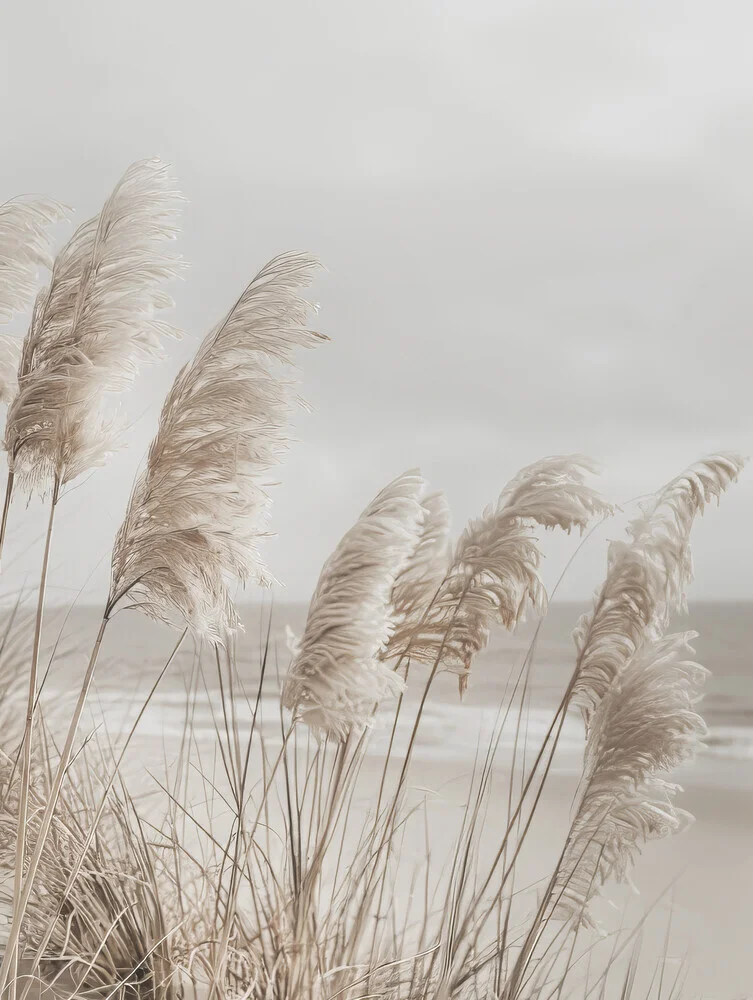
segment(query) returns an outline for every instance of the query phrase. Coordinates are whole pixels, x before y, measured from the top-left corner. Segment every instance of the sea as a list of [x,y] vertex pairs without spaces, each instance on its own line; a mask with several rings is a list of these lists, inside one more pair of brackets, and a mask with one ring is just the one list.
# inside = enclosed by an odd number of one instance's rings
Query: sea
[[[527,750],[535,751],[547,732],[575,662],[572,630],[589,603],[552,603],[542,623],[530,618],[512,634],[495,629],[488,647],[475,660],[467,689],[461,698],[454,675],[439,676],[432,685],[417,734],[414,757],[437,761],[473,760],[494,737],[501,760],[523,741]],[[697,632],[691,642],[696,660],[710,671],[699,710],[709,730],[697,759],[684,767],[681,780],[753,790],[753,603],[698,602],[671,623],[672,632]],[[109,733],[126,731],[144,703],[178,636],[169,627],[149,621],[134,610],[117,615],[108,629],[91,702],[91,725],[106,724]],[[239,681],[235,694],[239,724],[249,724],[261,669],[262,649],[267,648],[266,675],[257,721],[270,745],[280,740],[279,687],[290,659],[289,635],[300,635],[306,619],[306,605],[281,603],[242,607],[245,630],[236,643]],[[138,743],[168,746],[183,733],[191,676],[207,695],[196,698],[192,710],[193,738],[210,746],[217,734],[219,681],[213,657],[202,654],[201,682],[196,681],[196,648],[187,639],[152,695],[138,727]],[[65,615],[50,613],[45,626],[46,646],[57,643],[57,654],[44,684],[43,703],[56,707],[75,694],[99,621],[99,608],[78,607]],[[428,674],[427,668],[412,664],[394,741],[393,754],[406,747]],[[582,760],[585,735],[578,711],[571,711],[561,732],[555,768],[576,772]],[[386,703],[377,714],[368,752],[383,755],[391,735],[396,706]],[[519,678],[538,625],[525,692]]]

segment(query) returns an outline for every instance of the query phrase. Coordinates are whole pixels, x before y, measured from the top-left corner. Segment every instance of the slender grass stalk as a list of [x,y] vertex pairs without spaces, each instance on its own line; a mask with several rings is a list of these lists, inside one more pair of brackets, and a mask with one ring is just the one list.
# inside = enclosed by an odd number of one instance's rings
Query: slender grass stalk
[[14,483],[14,473],[12,469],[9,469],[6,482],[6,486],[2,511],[0,519],[0,567],[1,569],[9,513],[13,493]]
[[103,616],[72,717],[44,811],[41,818],[35,846],[21,891],[14,903],[14,908],[6,948],[0,968],[0,997],[4,993],[14,964],[23,920],[27,908],[46,843],[53,822],[55,811],[68,767],[71,761],[75,739],[94,675],[111,610],[108,606]]
[[[154,683],[151,690],[143,703],[124,743],[102,794],[100,804],[91,822],[85,839],[80,849],[79,857],[72,868],[58,905],[51,918],[38,944],[32,963],[32,968],[37,967],[43,957],[54,930],[55,924],[61,914],[63,905],[74,885],[84,863],[88,852],[97,834],[109,797],[134,734],[158,686],[176,657],[189,631],[184,629]],[[33,983],[33,979],[26,984],[20,1000],[26,1000]]]
[[[33,731],[37,697],[38,670],[46,591],[54,521],[59,495],[60,484],[57,477],[54,482],[39,585],[32,651],[29,673],[27,706],[23,741],[21,749],[22,756],[21,781],[16,840],[16,858],[13,901],[14,913],[20,904],[26,852],[26,834],[33,751]],[[18,964],[17,950],[12,955],[12,978],[15,984]]]

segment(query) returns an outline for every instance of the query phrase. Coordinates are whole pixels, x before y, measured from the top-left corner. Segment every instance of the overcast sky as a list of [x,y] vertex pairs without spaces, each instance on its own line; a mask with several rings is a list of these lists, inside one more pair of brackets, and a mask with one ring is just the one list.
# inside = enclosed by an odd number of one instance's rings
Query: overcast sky
[[[60,600],[83,585],[87,600],[103,600],[109,551],[136,468],[154,431],[159,405],[179,365],[263,263],[281,249],[316,251],[329,269],[314,291],[321,306],[319,326],[333,342],[302,359],[304,391],[314,409],[296,420],[297,443],[280,475],[267,560],[293,599],[308,597],[323,559],[366,502],[389,478],[415,465],[451,498],[457,529],[497,493],[519,467],[549,453],[584,451],[604,464],[603,489],[618,503],[654,489],[698,457],[719,447],[753,451],[751,314],[753,305],[753,73],[750,5],[739,1],[469,0],[326,0],[224,1],[7,0],[0,9],[1,111],[0,200],[21,192],[42,191],[75,206],[79,221],[95,213],[130,161],[155,154],[171,162],[188,200],[180,248],[193,267],[175,293],[185,340],[124,399],[132,426],[128,448],[66,498],[54,551],[50,593]],[[753,473],[748,469],[737,489],[701,523],[696,535],[697,598],[753,598]],[[561,595],[587,596],[603,574],[605,540],[622,531],[616,522],[588,541]],[[17,502],[12,513],[14,573],[37,573],[38,550],[21,555],[24,516],[42,532],[42,510]],[[547,572],[553,580],[573,546],[552,540]]]

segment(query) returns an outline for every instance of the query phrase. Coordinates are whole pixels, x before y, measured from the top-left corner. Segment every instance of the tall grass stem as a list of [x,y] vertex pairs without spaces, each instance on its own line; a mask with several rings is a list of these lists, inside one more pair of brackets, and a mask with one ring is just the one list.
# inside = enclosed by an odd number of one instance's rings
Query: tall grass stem
[[6,535],[8,518],[14,484],[14,471],[9,469],[8,474],[2,513],[2,517],[0,521],[0,568],[2,563],[2,557]]
[[[54,522],[59,494],[60,482],[56,477],[54,484],[40,576],[31,661],[29,671],[29,681],[27,707],[23,740],[21,750],[22,757],[21,780],[16,838],[16,851],[13,902],[14,912],[19,905],[22,888],[26,850],[26,836],[33,750],[33,732],[36,709],[39,659],[48,573]],[[12,996],[15,996],[15,982],[18,964],[18,955],[15,948],[12,955]],[[13,483],[9,482],[8,496]]]
[[74,711],[43,815],[41,819],[36,844],[20,894],[14,901],[14,908],[5,952],[0,970],[0,997],[4,995],[12,965],[15,965],[15,955],[20,935],[22,921],[31,895],[36,875],[52,825],[56,806],[71,758],[75,739],[94,675],[105,632],[110,619],[107,611],[103,616]]

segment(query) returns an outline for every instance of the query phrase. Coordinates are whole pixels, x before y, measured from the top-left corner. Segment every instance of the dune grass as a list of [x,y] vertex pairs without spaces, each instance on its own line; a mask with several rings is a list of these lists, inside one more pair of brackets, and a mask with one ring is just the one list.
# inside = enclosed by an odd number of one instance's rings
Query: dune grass
[[[385,756],[369,756],[372,717],[361,727],[327,729],[281,707],[279,657],[300,657],[273,647],[262,639],[255,688],[247,690],[248,672],[239,670],[235,640],[222,647],[182,633],[126,735],[108,734],[107,721],[79,746],[65,773],[22,924],[15,994],[21,998],[52,988],[56,995],[281,997],[624,996],[635,973],[640,927],[611,933],[608,949],[594,927],[589,904],[605,882],[626,875],[638,844],[674,831],[685,821],[666,794],[663,775],[692,752],[704,730],[694,707],[703,669],[686,661],[685,637],[644,638],[605,691],[590,719],[580,796],[570,831],[551,877],[535,887],[519,886],[515,869],[537,815],[564,720],[589,646],[581,638],[572,676],[541,746],[531,746],[525,733],[529,673],[535,660],[536,638],[509,684],[494,727],[467,778],[466,801],[449,858],[435,858],[427,802],[411,785],[412,754],[441,664],[440,643],[430,666],[395,656],[396,681],[413,689],[413,698],[389,697],[379,710],[379,724],[393,731]],[[125,778],[121,767],[152,695],[167,670],[185,672],[185,726],[161,773]],[[38,840],[60,759],[54,732],[61,720],[47,721],[37,710],[26,836],[30,851]],[[14,843],[21,781],[18,726],[4,726],[1,866],[9,875],[15,868]],[[17,719],[32,620],[10,615],[3,643],[3,712]],[[193,718],[202,704],[214,718],[215,744],[209,760],[194,731]],[[505,796],[507,824],[482,845],[490,795]],[[500,790],[499,739],[503,727],[513,727],[519,744]],[[270,719],[261,717],[277,701],[279,737],[269,746]],[[613,636],[635,634],[610,615]],[[602,592],[596,597],[592,622],[605,614]],[[663,980],[661,996],[678,996]],[[398,721],[409,736],[396,739]]]
[[[671,771],[692,758],[706,730],[696,708],[706,672],[691,660],[690,637],[665,634],[691,580],[690,535],[694,519],[735,481],[744,463],[736,454],[711,455],[660,489],[608,551],[606,577],[589,613],[575,626],[572,670],[543,742],[533,747],[527,735],[530,672],[535,661],[536,635],[498,706],[494,729],[480,741],[448,857],[436,857],[437,834],[426,800],[412,785],[414,754],[439,676],[454,673],[463,693],[494,628],[514,630],[528,610],[544,621],[548,599],[540,574],[542,531],[586,532],[614,511],[589,484],[595,467],[581,455],[547,457],[527,467],[452,542],[448,503],[413,470],[391,481],[362,512],[323,567],[303,632],[285,651],[271,644],[271,620],[259,640],[253,688],[237,654],[242,623],[231,594],[237,583],[274,584],[257,551],[268,529],[270,472],[284,458],[296,395],[289,375],[297,351],[328,339],[308,328],[310,307],[302,295],[318,265],[308,254],[282,254],[257,274],[175,380],[113,549],[111,586],[79,693],[50,716],[43,697],[46,585],[55,513],[69,483],[103,459],[114,424],[102,411],[171,330],[153,315],[170,302],[160,286],[180,269],[157,245],[174,234],[177,193],[163,164],[147,160],[130,168],[101,212],[77,231],[52,262],[49,286],[39,293],[15,379],[3,377],[10,473],[2,526],[15,514],[13,491],[42,488],[49,516],[43,564],[30,619],[19,601],[0,629],[0,860],[9,921],[0,974],[1,1000],[33,996],[315,1000],[494,998],[505,1000],[630,997],[640,959],[641,924],[599,936],[598,898],[609,883],[626,879],[642,845],[681,830],[689,818],[676,804]],[[125,735],[110,732],[106,717],[91,733],[79,733],[113,616],[144,614],[177,631],[175,646]],[[538,885],[521,885],[520,860],[535,824],[568,712],[584,719],[583,773],[559,855]],[[183,673],[186,685],[184,726],[159,775],[152,760],[136,778],[127,764],[139,723],[166,671]],[[658,1000],[681,996],[682,975],[660,970],[648,992]],[[193,720],[200,705],[215,720],[212,752],[201,745]],[[511,727],[517,739],[510,764],[499,768],[499,739]],[[390,732],[386,754],[369,754],[375,724]],[[24,294],[9,298],[15,309],[28,294],[30,253],[17,270]],[[490,804],[506,806],[502,828],[488,830]],[[34,216],[27,232],[39,262],[40,217]],[[55,643],[46,667],[70,654]],[[270,739],[269,706],[274,704],[278,734]],[[23,242],[23,226],[15,221],[12,245]]]

